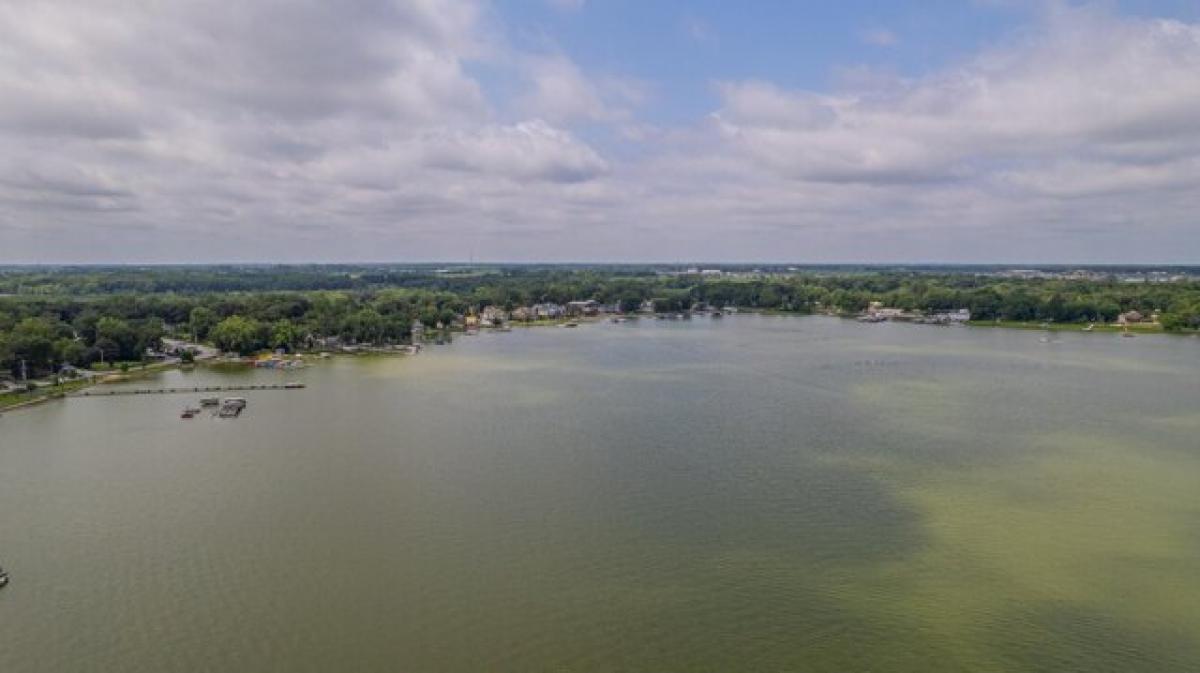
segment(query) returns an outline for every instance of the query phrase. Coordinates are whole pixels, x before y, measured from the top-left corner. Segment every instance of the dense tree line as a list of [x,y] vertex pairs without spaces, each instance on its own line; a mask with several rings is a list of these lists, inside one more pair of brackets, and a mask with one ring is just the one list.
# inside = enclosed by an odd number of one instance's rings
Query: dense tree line
[[647,268],[518,267],[469,273],[348,267],[158,267],[145,269],[6,270],[0,277],[0,323],[0,370],[17,372],[22,362],[32,376],[51,371],[67,362],[76,366],[141,359],[167,335],[208,342],[226,351],[251,352],[266,348],[301,349],[329,336],[360,343],[402,342],[416,321],[430,327],[447,324],[470,309],[491,305],[509,309],[538,303],[593,299],[631,312],[648,299],[661,311],[682,311],[697,304],[726,305],[800,313],[861,311],[871,302],[920,311],[968,308],[976,320],[1110,322],[1126,310],[1159,315],[1165,329],[1200,329],[1200,282],[1124,283],[1113,280],[1012,280],[977,274],[894,271],[767,273],[732,278],[659,273]]

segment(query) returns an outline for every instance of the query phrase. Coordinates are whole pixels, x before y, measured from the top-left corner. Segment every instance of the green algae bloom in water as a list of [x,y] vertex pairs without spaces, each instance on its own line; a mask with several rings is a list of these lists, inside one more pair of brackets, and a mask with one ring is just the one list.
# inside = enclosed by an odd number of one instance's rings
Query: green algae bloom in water
[[[431,347],[417,357],[332,359],[287,376],[307,383],[305,390],[245,393],[251,403],[240,419],[178,421],[181,397],[74,399],[6,415],[0,422],[0,558],[14,580],[0,595],[0,671],[563,671],[1192,672],[1200,666],[1200,344],[1191,339],[1063,333],[1060,343],[1041,343],[1031,333],[742,315],[730,319],[589,324],[574,330],[520,330]],[[161,374],[161,385],[279,382],[280,373],[197,371]]]

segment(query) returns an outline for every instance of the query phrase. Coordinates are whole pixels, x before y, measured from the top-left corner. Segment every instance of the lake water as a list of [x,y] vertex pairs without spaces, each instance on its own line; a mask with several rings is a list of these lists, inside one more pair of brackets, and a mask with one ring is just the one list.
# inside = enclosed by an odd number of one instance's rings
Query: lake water
[[774,671],[1183,673],[1200,670],[1200,339],[1065,333],[1044,344],[1036,332],[861,324],[832,318],[739,317],[530,329],[464,338],[413,357],[337,358],[291,374],[269,371],[166,373],[144,385],[305,381],[305,390],[250,392],[248,411],[237,420],[177,417],[198,395],[72,399],[0,417],[0,562],[14,579],[0,594],[0,672],[323,671]]

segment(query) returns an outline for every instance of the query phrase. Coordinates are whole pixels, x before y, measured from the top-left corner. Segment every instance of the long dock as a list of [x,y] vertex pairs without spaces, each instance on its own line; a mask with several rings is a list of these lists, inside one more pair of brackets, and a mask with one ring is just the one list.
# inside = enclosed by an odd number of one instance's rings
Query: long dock
[[252,391],[267,390],[296,390],[305,388],[304,383],[290,383],[286,384],[272,384],[250,385],[182,387],[162,388],[127,389],[102,390],[88,389],[69,394],[69,397],[140,395],[147,395],[214,392]]

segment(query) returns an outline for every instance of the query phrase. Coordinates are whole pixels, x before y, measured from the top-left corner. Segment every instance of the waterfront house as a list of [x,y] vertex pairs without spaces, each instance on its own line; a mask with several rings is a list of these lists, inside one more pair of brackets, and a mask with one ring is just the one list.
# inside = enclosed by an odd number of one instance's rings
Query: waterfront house
[[482,324],[496,324],[504,321],[507,317],[506,312],[502,309],[493,305],[490,305],[483,308],[480,314]]
[[528,307],[522,306],[513,310],[511,314],[511,319],[518,321],[529,321],[535,317],[534,310]]
[[543,303],[533,306],[534,314],[536,319],[555,319],[564,316],[564,309],[561,305],[550,303]]
[[1142,322],[1144,318],[1143,314],[1136,310],[1132,310],[1119,315],[1117,321],[1120,324],[1129,324]]
[[327,348],[334,349],[338,348],[343,344],[339,336],[334,335],[330,336],[313,337],[311,340],[312,347],[317,348]]
[[590,299],[588,300],[580,300],[568,302],[566,309],[567,315],[578,316],[590,316],[597,315],[600,310],[600,302]]
[[964,324],[971,320],[971,314],[969,309],[964,308],[954,311],[950,311],[936,312],[930,316],[930,321],[941,324]]
[[913,312],[908,312],[901,308],[882,306],[881,302],[875,301],[870,302],[867,309],[862,317],[866,322],[880,322],[892,320],[912,320],[920,318],[920,314]]

